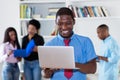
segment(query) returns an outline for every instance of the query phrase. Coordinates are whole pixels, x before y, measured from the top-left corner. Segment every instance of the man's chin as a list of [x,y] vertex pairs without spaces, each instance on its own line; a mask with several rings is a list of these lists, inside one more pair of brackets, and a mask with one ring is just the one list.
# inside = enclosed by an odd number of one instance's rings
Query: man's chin
[[67,35],[60,35],[64,38],[69,38],[71,36]]
[[64,38],[69,38],[73,35],[72,34],[66,33],[67,34],[63,33],[60,33],[60,35]]

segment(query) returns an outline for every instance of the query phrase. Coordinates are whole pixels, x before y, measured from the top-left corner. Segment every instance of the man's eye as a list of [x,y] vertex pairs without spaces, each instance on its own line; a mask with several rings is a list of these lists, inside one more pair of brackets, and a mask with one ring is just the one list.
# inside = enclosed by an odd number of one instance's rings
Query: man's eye
[[60,26],[63,24],[59,23],[57,24]]
[[71,22],[66,22],[64,23],[58,23],[59,26],[66,25],[71,25],[73,23]]
[[65,24],[70,25],[71,25],[71,22],[68,22]]

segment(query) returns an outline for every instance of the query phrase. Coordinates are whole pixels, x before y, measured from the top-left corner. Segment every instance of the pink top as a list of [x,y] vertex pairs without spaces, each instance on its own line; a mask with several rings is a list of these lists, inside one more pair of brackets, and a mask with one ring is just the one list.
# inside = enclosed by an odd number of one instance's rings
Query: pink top
[[17,46],[13,47],[13,45],[11,43],[7,42],[3,44],[1,44],[0,49],[0,62],[4,62],[13,63],[17,63],[18,62],[17,58],[14,57],[14,54],[9,55],[9,58],[7,54],[9,53],[9,50],[16,50],[17,48]]

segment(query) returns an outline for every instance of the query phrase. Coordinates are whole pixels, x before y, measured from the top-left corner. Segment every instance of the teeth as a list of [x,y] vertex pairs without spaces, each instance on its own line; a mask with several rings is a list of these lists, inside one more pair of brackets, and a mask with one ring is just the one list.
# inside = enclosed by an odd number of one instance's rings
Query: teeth
[[62,33],[66,34],[67,33],[69,32],[67,31],[62,31]]

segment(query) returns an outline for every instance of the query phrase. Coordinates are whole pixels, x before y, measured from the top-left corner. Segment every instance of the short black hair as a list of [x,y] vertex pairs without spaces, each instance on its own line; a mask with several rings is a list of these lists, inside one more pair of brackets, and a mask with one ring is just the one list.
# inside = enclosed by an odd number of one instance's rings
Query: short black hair
[[32,25],[34,25],[37,30],[41,28],[41,25],[39,21],[35,19],[33,19],[29,21],[27,26]]
[[5,31],[3,43],[10,42],[11,40],[10,39],[9,32],[14,31],[16,36],[16,39],[15,44],[17,45],[17,49],[20,49],[20,45],[18,39],[17,33],[15,29],[16,28],[10,27],[8,27]]
[[98,28],[109,30],[109,29],[108,25],[104,24],[100,24],[102,25],[99,25],[97,29],[100,29]]
[[70,9],[66,7],[63,7],[59,9],[56,14],[56,20],[58,16],[63,15],[70,15],[71,16],[73,20],[75,20],[74,17],[73,11]]

